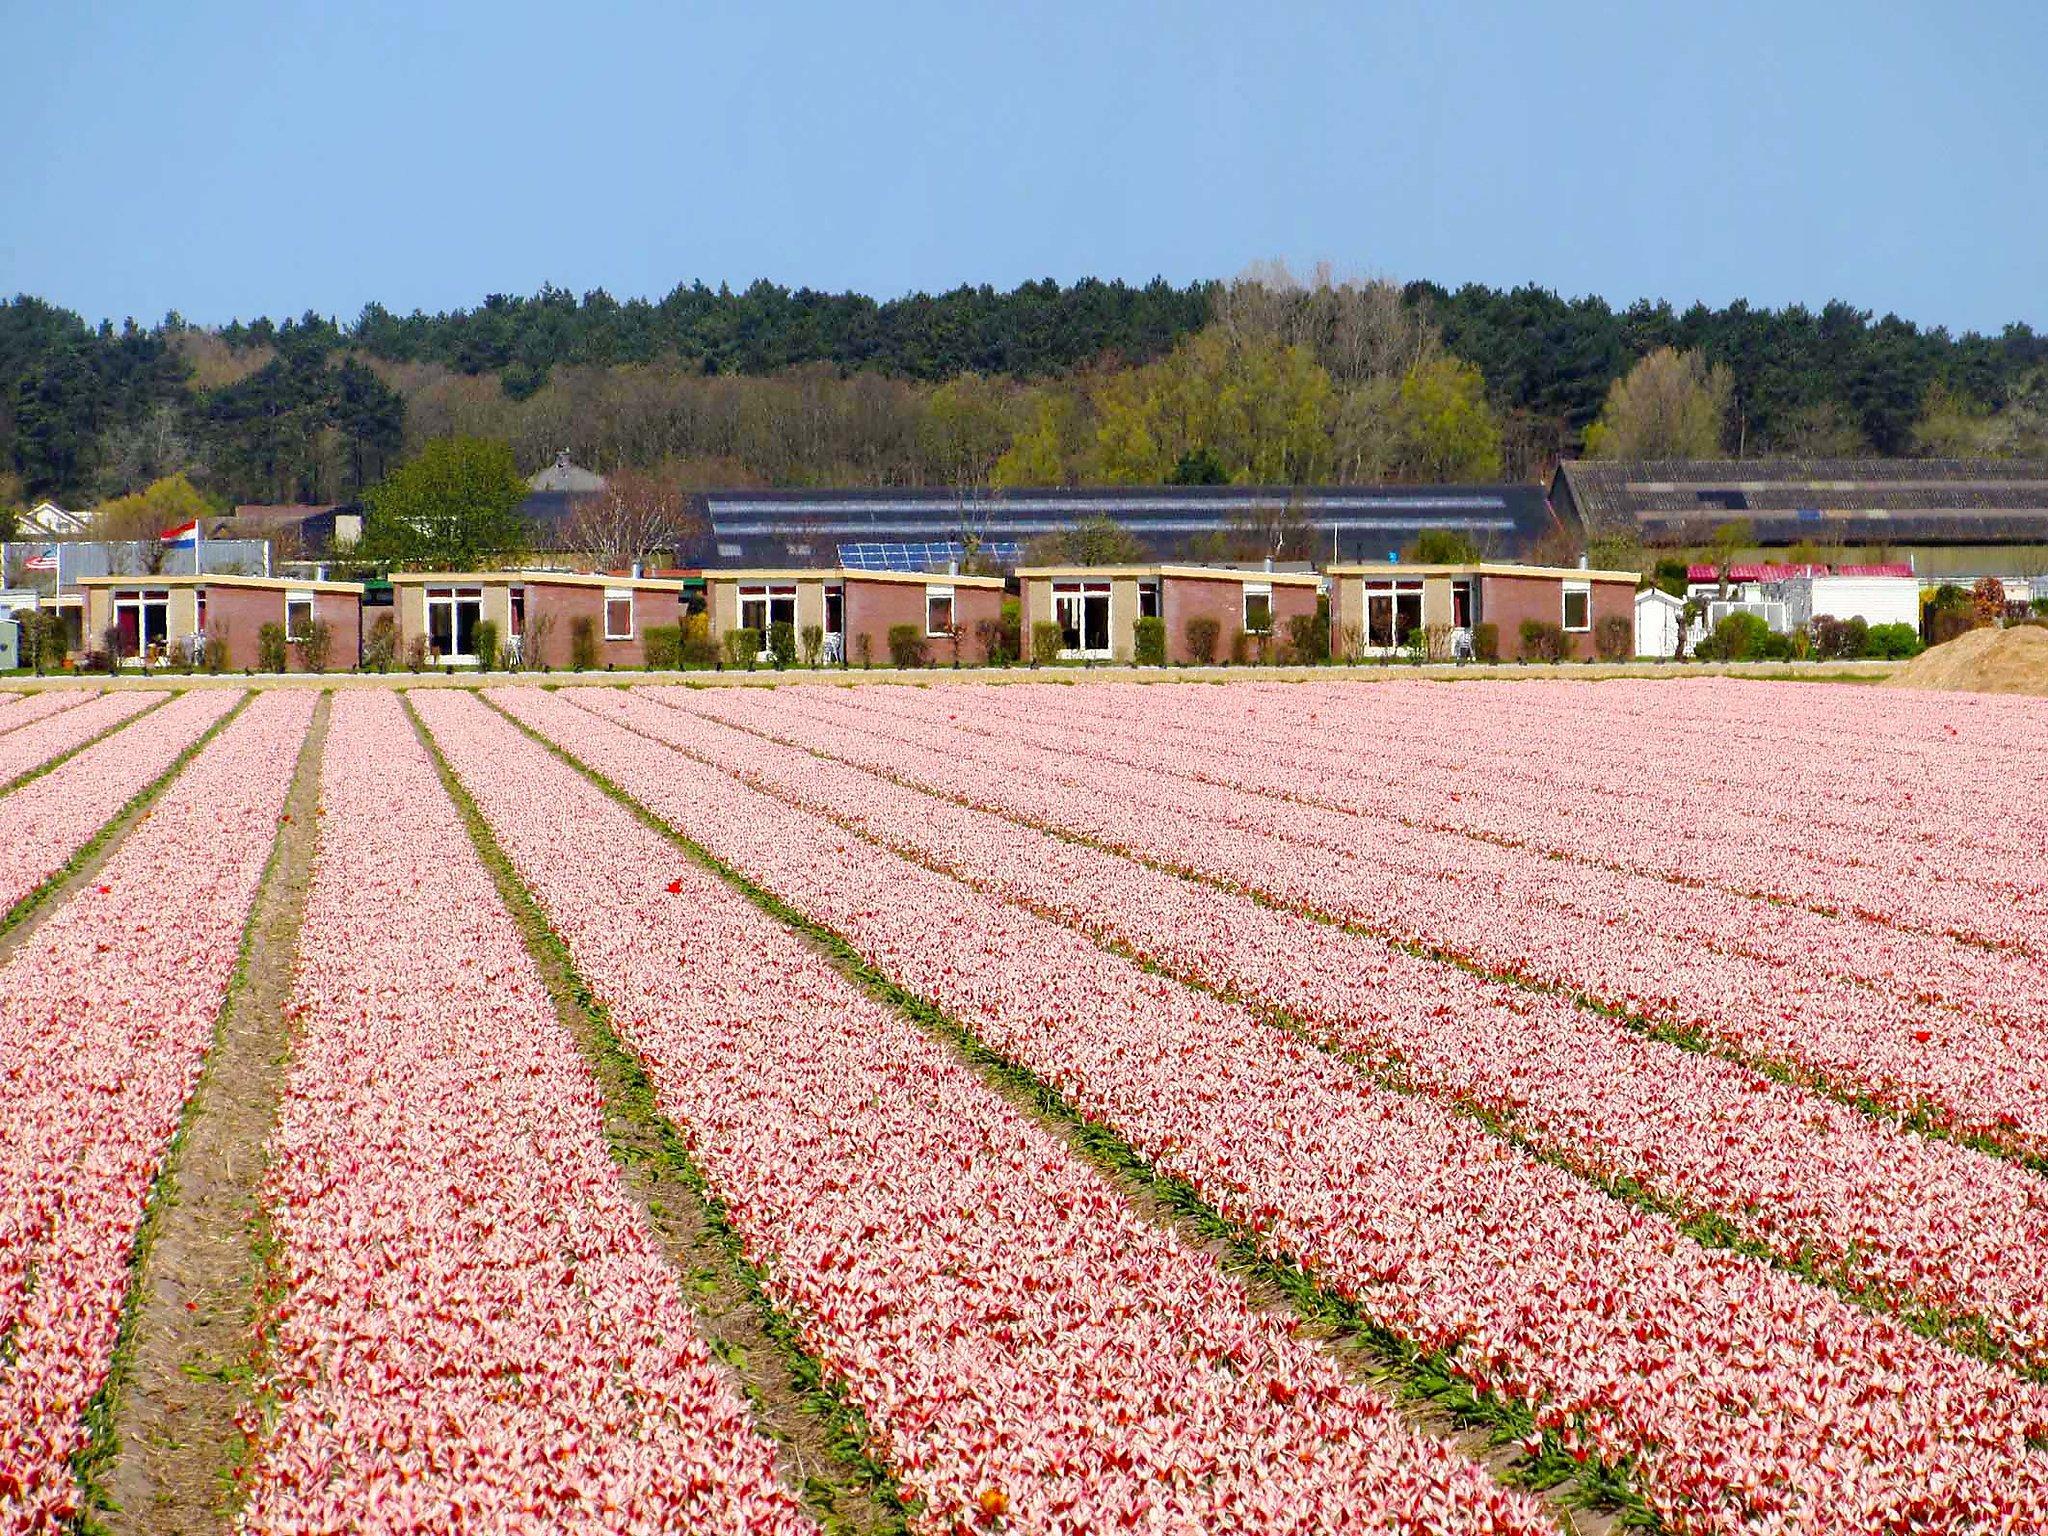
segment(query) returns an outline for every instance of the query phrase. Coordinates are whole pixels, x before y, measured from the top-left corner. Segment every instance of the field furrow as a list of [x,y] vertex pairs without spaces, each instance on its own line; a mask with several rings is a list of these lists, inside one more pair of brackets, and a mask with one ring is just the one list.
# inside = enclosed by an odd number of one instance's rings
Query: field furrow
[[257,1533],[416,1530],[797,1532],[813,1528],[774,1473],[773,1453],[696,1331],[680,1289],[607,1153],[595,1079],[563,1024],[397,697],[344,693],[336,701],[321,782],[322,826],[293,1001],[303,1016],[263,1192],[280,1285],[243,1529]]
[[[1821,956],[1773,964],[1724,948],[1668,937],[1621,907],[1584,911],[1585,896],[1547,871],[1527,888],[1469,875],[1462,861],[1444,856],[1404,867],[1397,839],[1365,835],[1354,825],[1322,838],[1313,831],[1318,812],[1189,782],[1167,796],[1137,793],[1129,770],[923,728],[826,697],[824,690],[778,690],[774,707],[737,689],[717,694],[651,689],[649,695],[687,710],[760,728],[939,793],[1277,903],[1450,957],[1497,976],[1595,999],[1605,1007],[1765,1060],[1941,1129],[2048,1156],[2048,1020],[1976,1018],[1826,973]],[[1576,869],[1580,887],[1598,885]]]
[[1828,1531],[1950,1530],[2048,1519],[2048,1468],[2028,1442],[2048,1427],[2043,1394],[1747,1257],[1704,1250],[1665,1219],[1635,1210],[1508,1146],[1427,1099],[1393,1093],[1232,1006],[1147,973],[1076,934],[844,834],[669,749],[543,694],[506,690],[495,701],[564,746],[734,868],[821,924],[1115,1130],[1146,1157],[1419,1348],[1448,1353],[1450,1367],[1484,1393],[1531,1407],[1540,1425],[1586,1456],[1625,1467],[1662,1518],[1685,1530],[1743,1531],[1757,1521]]
[[292,761],[312,717],[313,695],[281,692],[258,698],[191,762],[84,889],[70,895],[0,965],[0,1338],[0,1530],[50,1530],[76,1511],[77,1489],[71,1459],[89,1444],[84,1414],[107,1377],[129,1282],[132,1251],[154,1180],[201,1068],[234,971],[247,914],[268,859],[288,779],[275,766]]
[[[1138,1217],[1114,1188],[915,1023],[860,991],[815,951],[473,697],[423,691],[415,705],[624,1037],[646,1063],[660,1097],[805,1340],[866,1415],[924,1530],[1539,1531],[1548,1525],[1534,1505],[1407,1425],[1390,1400],[1349,1382],[1335,1362],[1251,1301],[1207,1256]],[[539,693],[506,704],[610,729]]]
[[1668,1210],[1727,1223],[1728,1231],[1859,1295],[1981,1324],[1991,1344],[2032,1368],[2048,1367],[2048,1281],[2033,1261],[2048,1249],[2048,1182],[2009,1163],[1874,1121],[1843,1105],[1718,1058],[1655,1041],[1571,1000],[1513,989],[1385,944],[913,791],[873,774],[615,690],[577,690],[563,697],[985,891],[1066,923],[1186,981],[1275,1010],[1376,1072],[1454,1104],[1469,1104],[1508,1123],[1515,1135],[1590,1179],[1642,1189]]

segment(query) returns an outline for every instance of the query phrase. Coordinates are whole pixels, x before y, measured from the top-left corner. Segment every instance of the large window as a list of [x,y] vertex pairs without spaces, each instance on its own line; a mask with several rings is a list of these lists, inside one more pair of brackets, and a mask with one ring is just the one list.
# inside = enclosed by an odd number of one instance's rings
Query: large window
[[305,640],[310,633],[314,618],[314,598],[311,592],[287,592],[286,597],[286,637],[289,642],[297,643]]
[[1271,584],[1245,584],[1243,591],[1243,629],[1256,634],[1270,634],[1273,627],[1273,598]]
[[1110,619],[1111,587],[1109,582],[1057,581],[1053,583],[1053,619],[1061,628],[1063,654],[1079,657],[1107,657],[1110,653]]
[[121,659],[141,659],[162,652],[169,642],[169,593],[167,589],[116,589],[113,606],[114,627],[117,632],[116,645]]
[[1422,582],[1416,581],[1373,581],[1366,587],[1366,645],[1373,649],[1392,650],[1406,643],[1411,633],[1422,628]]
[[739,588],[739,628],[759,630],[765,636],[772,624],[785,623],[794,626],[796,617],[796,586],[792,584],[744,585]]
[[1566,582],[1563,586],[1562,611],[1562,626],[1568,632],[1585,632],[1591,629],[1590,583]]
[[950,637],[954,623],[955,601],[955,589],[950,586],[926,588],[926,636],[931,637]]
[[428,641],[435,657],[445,661],[474,659],[474,632],[481,619],[482,587],[427,587],[425,591]]
[[606,589],[604,601],[605,638],[609,641],[630,641],[634,635],[634,595],[632,589]]

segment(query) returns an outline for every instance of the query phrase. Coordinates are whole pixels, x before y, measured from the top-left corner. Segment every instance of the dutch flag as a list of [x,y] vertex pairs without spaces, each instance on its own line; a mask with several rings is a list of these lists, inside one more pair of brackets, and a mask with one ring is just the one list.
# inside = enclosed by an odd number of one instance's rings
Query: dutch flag
[[197,520],[193,520],[177,527],[164,530],[160,533],[160,540],[163,544],[174,547],[196,548],[199,541],[199,524]]

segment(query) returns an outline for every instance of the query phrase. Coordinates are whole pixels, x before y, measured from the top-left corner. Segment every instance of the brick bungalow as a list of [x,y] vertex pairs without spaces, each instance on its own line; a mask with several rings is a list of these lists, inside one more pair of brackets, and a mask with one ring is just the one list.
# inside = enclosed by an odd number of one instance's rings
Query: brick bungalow
[[1333,655],[1352,660],[1393,654],[1404,647],[1412,631],[1423,630],[1432,655],[1445,659],[1469,652],[1474,628],[1485,623],[1497,627],[1500,660],[1522,658],[1521,624],[1530,619],[1560,626],[1570,642],[1572,659],[1592,657],[1599,623],[1612,616],[1627,620],[1633,633],[1636,572],[1495,564],[1419,565],[1389,564],[1329,566]]
[[1187,631],[1191,620],[1214,619],[1219,632],[1213,659],[1229,659],[1235,638],[1242,633],[1271,634],[1285,641],[1291,618],[1316,614],[1320,580],[1313,572],[1280,572],[1201,566],[1147,565],[1102,567],[1026,567],[1017,572],[1022,594],[1022,617],[1027,645],[1033,624],[1054,621],[1063,629],[1062,657],[1128,663],[1134,660],[1137,620],[1157,616],[1165,623],[1166,660],[1171,664],[1195,662]]
[[727,633],[741,628],[765,632],[775,623],[791,623],[799,638],[808,625],[823,631],[823,658],[853,664],[890,665],[889,630],[896,625],[914,625],[924,640],[931,664],[948,665],[953,658],[952,631],[959,630],[959,661],[978,666],[988,659],[979,626],[1000,621],[1005,589],[1003,578],[937,573],[836,569],[706,569],[704,579],[713,642],[723,648]]
[[362,587],[355,583],[213,574],[80,577],[86,600],[83,646],[91,650],[110,642],[122,661],[130,664],[178,662],[192,657],[198,637],[224,648],[229,670],[255,670],[260,664],[260,632],[266,624],[282,624],[287,638],[287,670],[304,670],[299,645],[316,621],[326,625],[330,639],[325,668],[344,672],[360,661]]
[[680,623],[697,583],[683,579],[521,570],[479,572],[408,572],[391,574],[400,661],[405,661],[416,638],[424,638],[431,665],[464,667],[475,665],[474,634],[477,623],[487,620],[496,627],[500,648],[526,668],[566,668],[571,665],[572,641],[580,621],[589,623],[597,668],[639,668],[645,664],[645,630]]

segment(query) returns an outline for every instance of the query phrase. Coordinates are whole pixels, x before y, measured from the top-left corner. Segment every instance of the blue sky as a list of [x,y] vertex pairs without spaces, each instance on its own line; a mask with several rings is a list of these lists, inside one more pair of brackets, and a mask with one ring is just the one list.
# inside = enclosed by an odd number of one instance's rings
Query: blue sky
[[0,167],[0,292],[30,291],[88,315],[155,320],[174,307],[196,322],[315,310],[349,320],[372,298],[400,311],[458,306],[543,284],[656,296],[682,281],[774,281],[887,296],[967,282],[1225,276],[1262,257],[1440,282],[1538,283],[1569,294],[1819,304],[1832,297],[1954,329],[2048,324],[2048,11],[2036,0],[1751,4],[1119,4],[663,4],[631,0],[318,5],[199,0],[173,5],[0,0],[14,91]]

